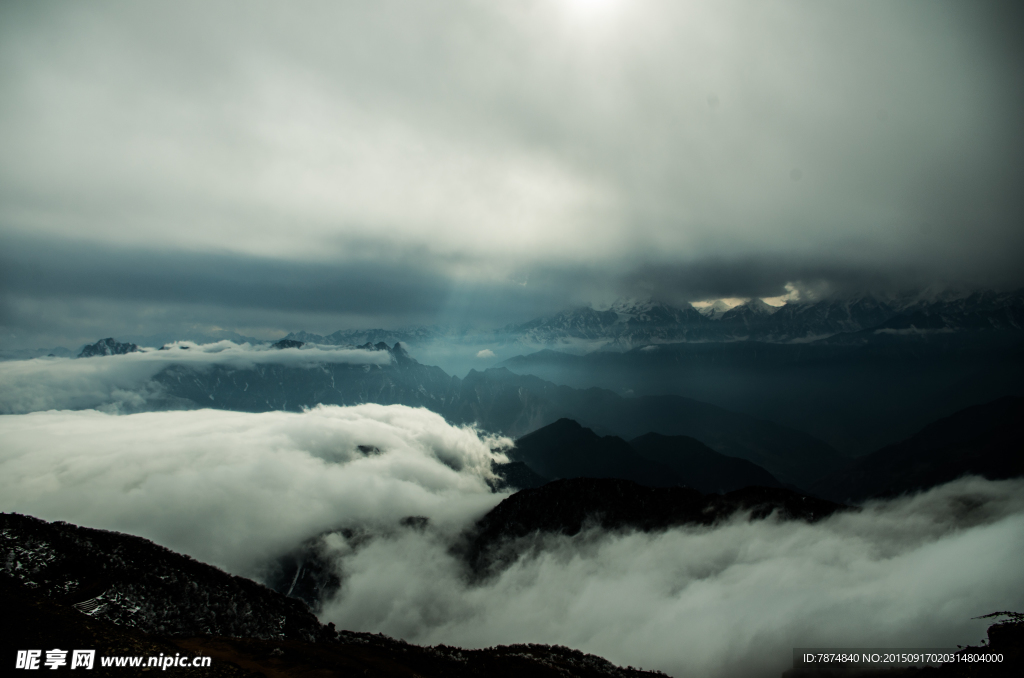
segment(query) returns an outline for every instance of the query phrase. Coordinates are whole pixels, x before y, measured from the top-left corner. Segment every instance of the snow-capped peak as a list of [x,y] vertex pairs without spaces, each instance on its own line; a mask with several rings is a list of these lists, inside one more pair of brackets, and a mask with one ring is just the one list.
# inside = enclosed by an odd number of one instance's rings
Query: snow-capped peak
[[707,305],[697,309],[699,313],[711,319],[717,319],[726,312],[730,310],[732,306],[723,300],[719,299]]
[[772,306],[758,298],[754,298],[742,305],[745,308],[750,312],[759,315],[771,315],[777,311],[780,307]]
[[643,300],[628,298],[620,298],[610,305],[610,310],[621,315],[633,316],[643,314],[649,311],[656,306],[660,305],[649,299]]

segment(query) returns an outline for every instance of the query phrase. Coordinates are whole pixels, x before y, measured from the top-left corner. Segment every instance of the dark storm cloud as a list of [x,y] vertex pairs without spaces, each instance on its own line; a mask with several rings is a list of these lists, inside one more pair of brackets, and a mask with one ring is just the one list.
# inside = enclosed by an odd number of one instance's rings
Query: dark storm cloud
[[305,3],[300,9],[268,3],[100,4],[69,6],[5,3],[0,8],[0,233],[5,244],[2,310],[8,331],[65,324],[59,303],[104,302],[112,320],[132,314],[169,324],[193,314],[264,327],[315,321],[323,332],[348,323],[503,322],[621,294],[684,300],[780,294],[788,285],[821,292],[924,287],[1016,287],[1024,284],[1024,155],[1021,11],[1012,3],[901,2],[783,3],[537,0],[512,5],[442,0],[437,2]]
[[636,269],[624,280],[624,286],[635,296],[651,295],[675,302],[688,300],[748,297],[774,297],[787,294],[790,290],[787,285],[809,296],[832,293],[869,292],[905,288],[909,278],[918,284],[922,278],[909,271],[897,273],[888,268],[864,269],[839,260],[813,261],[783,257],[747,257],[732,260],[715,259],[666,265],[651,265]]
[[911,293],[927,290],[934,292],[959,292],[977,286],[979,281],[1002,290],[1018,289],[1024,282],[1017,268],[1007,268],[999,278],[990,271],[975,271],[976,277],[947,275],[938,264],[926,267],[919,261],[907,260],[900,267],[884,262],[853,263],[829,253],[815,259],[779,255],[715,258],[669,264],[653,263],[635,268],[623,277],[618,287],[624,295],[640,298],[649,296],[671,303],[720,298],[776,297],[795,293],[798,299],[809,300],[831,296],[855,296],[864,294]]
[[138,303],[182,303],[254,309],[346,313],[373,313],[385,308],[398,314],[439,312],[452,287],[452,281],[411,261],[351,261],[333,265],[320,262],[294,261],[229,253],[190,252],[111,247],[90,243],[10,237],[0,255],[0,284],[6,293],[19,296],[73,298],[99,298]]
[[[15,236],[0,239],[0,326],[9,332],[40,337],[41,345],[65,344],[71,347],[108,335],[135,336],[192,328],[192,332],[208,333],[211,328],[233,327],[261,338],[276,338],[298,329],[327,333],[351,324],[370,326],[442,321],[461,325],[501,325],[536,312],[549,312],[581,300],[567,292],[568,288],[528,286],[511,281],[455,281],[448,273],[451,262],[405,254],[327,263],[318,261],[280,259],[227,252],[218,253],[122,248],[87,242]],[[564,286],[569,280],[560,275],[555,282]]]

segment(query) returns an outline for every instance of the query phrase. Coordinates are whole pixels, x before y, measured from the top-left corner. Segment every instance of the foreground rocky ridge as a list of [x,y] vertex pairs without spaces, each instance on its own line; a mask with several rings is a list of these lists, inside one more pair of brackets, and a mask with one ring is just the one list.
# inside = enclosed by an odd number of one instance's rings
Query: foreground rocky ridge
[[300,640],[314,642],[328,637],[318,620],[300,601],[282,596],[250,580],[234,576],[136,536],[80,527],[62,522],[51,523],[19,514],[0,514],[0,549],[5,577],[43,596],[75,607],[90,617],[146,632],[172,636],[209,635]]
[[[16,650],[29,648],[96,649],[97,661],[88,676],[153,676],[155,671],[169,675],[201,675],[216,678],[262,678],[282,676],[393,677],[440,677],[469,678],[530,676],[572,678],[634,678],[664,676],[660,673],[618,667],[599,657],[563,647],[526,644],[471,650],[445,646],[419,647],[378,634],[339,631],[334,638],[316,643],[292,640],[208,636],[188,637],[148,634],[101,619],[90,618],[73,607],[50,599],[0,576],[0,604],[5,613],[0,619],[4,661],[13,661]],[[210,657],[210,667],[157,669],[146,667],[102,667],[99,657],[121,656],[149,658],[161,656]]]
[[[326,675],[343,676],[577,676],[581,678],[637,678],[662,674],[618,667],[601,658],[567,648],[530,644],[471,650],[444,646],[420,647],[380,635],[335,630],[333,624],[322,626],[302,602],[173,552],[138,537],[13,514],[0,514],[0,555],[3,559],[0,593],[4,661],[13,661],[16,649],[60,647],[97,650],[97,656],[149,656],[182,654],[213,657],[213,665],[202,675],[223,676]],[[97,668],[93,675],[151,675],[148,668]],[[196,672],[193,668],[170,669],[170,674]]]

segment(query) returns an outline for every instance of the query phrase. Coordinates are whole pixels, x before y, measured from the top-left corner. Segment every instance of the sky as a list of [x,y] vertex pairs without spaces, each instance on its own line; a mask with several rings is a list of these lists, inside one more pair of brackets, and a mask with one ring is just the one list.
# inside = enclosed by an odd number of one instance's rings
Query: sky
[[2,3],[0,12],[0,348],[70,346],[108,336],[227,330],[267,339],[295,330],[329,333],[339,329],[432,324],[499,326],[578,305],[648,297],[675,303],[716,299],[912,290],[928,287],[1017,289],[1023,285],[1024,90],[1020,11],[1011,3],[610,0],[373,2]]

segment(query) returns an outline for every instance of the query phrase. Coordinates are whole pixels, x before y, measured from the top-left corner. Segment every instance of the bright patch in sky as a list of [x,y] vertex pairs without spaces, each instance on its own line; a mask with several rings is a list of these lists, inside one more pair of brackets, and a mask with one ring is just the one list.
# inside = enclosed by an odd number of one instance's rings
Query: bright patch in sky
[[619,4],[618,0],[565,0],[568,5],[574,10],[583,13],[588,13],[593,14],[607,11]]

